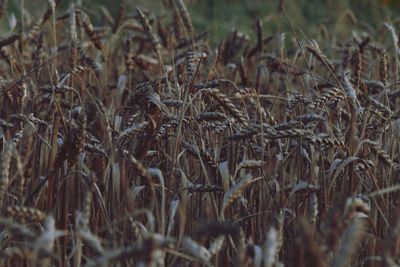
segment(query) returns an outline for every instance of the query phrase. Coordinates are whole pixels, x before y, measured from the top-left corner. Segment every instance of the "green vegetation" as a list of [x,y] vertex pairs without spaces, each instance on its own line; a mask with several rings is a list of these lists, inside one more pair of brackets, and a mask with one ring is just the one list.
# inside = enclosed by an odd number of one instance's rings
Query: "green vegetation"
[[[244,0],[193,0],[188,2],[188,10],[192,14],[192,18],[195,28],[199,31],[209,31],[212,40],[216,41],[220,39],[228,33],[234,28],[251,35],[253,32],[255,22],[259,17],[263,22],[263,28],[267,33],[284,32],[290,31],[290,28],[285,18],[279,14],[279,0],[254,0],[250,1]],[[315,32],[322,23],[328,28],[337,23],[340,18],[348,11],[352,11],[355,15],[360,24],[368,24],[373,28],[381,27],[382,21],[389,20],[396,20],[400,14],[400,3],[395,2],[384,6],[383,1],[367,0],[285,0],[285,4],[287,11],[290,15],[296,26],[301,28],[307,33]],[[146,10],[156,10],[156,14],[165,14],[161,1],[148,1],[140,0],[135,3]],[[110,7],[110,11],[115,14],[117,11],[117,5],[110,5],[108,1],[103,1],[93,0],[91,1],[83,1],[83,5],[88,7],[100,4]],[[335,30],[339,32],[344,32],[349,33],[347,20]],[[134,13],[134,7],[127,8]]]

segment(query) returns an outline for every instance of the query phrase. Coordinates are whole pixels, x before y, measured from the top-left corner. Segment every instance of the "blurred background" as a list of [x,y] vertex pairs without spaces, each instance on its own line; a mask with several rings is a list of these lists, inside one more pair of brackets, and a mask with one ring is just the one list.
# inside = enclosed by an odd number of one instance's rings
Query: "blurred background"
[[[197,32],[208,31],[211,40],[219,40],[234,28],[252,36],[254,32],[255,20],[260,19],[263,24],[263,30],[267,33],[272,33],[290,31],[289,24],[278,8],[283,4],[294,24],[307,34],[329,28],[329,33],[339,36],[346,33],[351,29],[364,29],[369,32],[380,28],[383,22],[388,21],[397,28],[400,21],[400,0],[185,0]],[[61,0],[61,6],[67,9],[71,3],[82,5],[91,16],[94,22],[101,19],[100,12],[101,7],[106,7],[114,17],[117,13],[121,0],[112,1],[108,0]],[[127,15],[136,13],[134,8],[138,6],[145,10],[150,11],[167,20],[171,15],[171,0],[125,0],[127,4]],[[35,0],[31,1],[23,1],[9,1],[7,8],[14,12],[18,18],[21,3],[24,2],[24,8],[32,13],[32,9],[41,14],[48,4],[48,1]]]
[[[197,31],[208,31],[212,40],[219,40],[234,28],[250,35],[254,34],[254,25],[257,18],[261,19],[263,23],[263,29],[267,32],[281,32],[290,30],[286,18],[280,14],[279,6],[283,3],[294,24],[299,27],[306,33],[318,31],[322,25],[339,33],[349,31],[349,23],[362,27],[379,28],[384,21],[389,21],[396,27],[400,22],[400,0],[287,0],[281,1],[275,0],[187,0],[186,3]],[[128,10],[133,11],[136,6],[167,16],[164,4],[171,5],[168,0],[137,0],[128,2]],[[82,0],[84,6],[104,5],[116,14],[120,1],[97,0]]]

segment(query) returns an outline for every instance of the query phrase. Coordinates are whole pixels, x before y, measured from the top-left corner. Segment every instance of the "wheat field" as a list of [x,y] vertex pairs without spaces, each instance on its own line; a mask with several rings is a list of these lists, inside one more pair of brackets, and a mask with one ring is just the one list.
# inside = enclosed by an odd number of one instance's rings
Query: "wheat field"
[[262,267],[299,266],[310,267],[381,266],[400,267],[400,144],[400,126],[399,39],[395,22],[383,21],[377,29],[358,20],[353,11],[347,10],[339,22],[352,29],[346,37],[336,37],[333,30],[321,25],[313,35],[305,34],[295,24],[286,10],[284,1],[277,2],[276,13],[284,18],[290,26],[289,32],[264,32],[262,19],[255,20],[252,26],[255,39],[235,29],[215,43],[209,41],[208,33],[196,30],[184,0],[160,1],[164,14],[134,6],[134,12],[127,12],[128,0],[120,1],[117,14],[100,6],[102,20],[92,20],[90,8],[57,0],[44,1],[40,15],[16,17],[7,13],[7,1],[0,1],[0,18],[8,21],[8,29],[1,33],[0,54],[0,266],[85,266],[249,266]]

